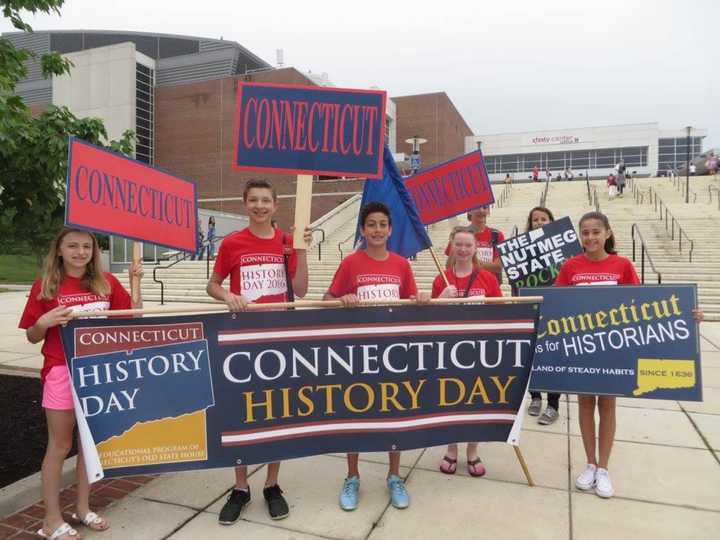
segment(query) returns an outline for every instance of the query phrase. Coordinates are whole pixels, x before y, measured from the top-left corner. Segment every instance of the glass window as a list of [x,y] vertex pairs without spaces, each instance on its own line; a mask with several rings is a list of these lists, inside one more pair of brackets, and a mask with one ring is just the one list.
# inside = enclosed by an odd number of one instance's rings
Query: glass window
[[572,151],[571,154],[571,168],[584,169],[589,168],[589,151]]

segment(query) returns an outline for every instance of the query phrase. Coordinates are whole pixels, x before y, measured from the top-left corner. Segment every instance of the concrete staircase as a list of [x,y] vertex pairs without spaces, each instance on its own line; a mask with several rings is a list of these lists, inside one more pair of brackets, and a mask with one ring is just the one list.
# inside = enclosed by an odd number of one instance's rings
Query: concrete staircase
[[[708,186],[720,184],[710,178],[692,178],[691,204],[685,204],[681,194],[668,179],[650,179],[636,180],[632,188],[627,188],[624,197],[609,201],[605,181],[591,181],[591,193],[597,192],[597,198],[601,211],[607,214],[616,236],[619,254],[632,257],[631,225],[637,223],[657,270],[661,273],[663,283],[697,283],[701,305],[709,314],[720,314],[720,277],[716,276],[716,267],[720,259],[720,212],[716,203],[708,204]],[[309,292],[305,299],[320,299],[329,285],[342,257],[351,251],[359,205],[359,197],[335,213],[333,220],[340,225],[330,232],[320,246],[315,242],[309,252]],[[168,269],[157,269],[157,277],[165,282],[164,302],[212,302],[205,292],[207,277],[207,261],[183,261]],[[494,208],[487,222],[510,237],[515,226],[523,233],[529,209],[539,204],[544,183],[513,184],[511,193],[502,208]],[[588,201],[587,187],[584,181],[554,182],[548,186],[547,205],[558,218],[568,214],[576,225],[581,215],[595,208]],[[453,225],[466,223],[465,216],[430,225],[428,231],[441,264],[445,259],[443,251]],[[420,252],[412,265],[420,289],[429,290],[437,271],[430,252]],[[143,287],[143,297],[149,300],[160,300],[160,285],[152,281],[152,267],[147,267]],[[678,248],[678,221],[694,243],[691,264],[689,260],[689,244],[683,234],[682,252]],[[657,278],[646,257],[645,276],[646,283],[657,283]],[[675,240],[670,239],[670,213],[676,217]],[[640,274],[640,245],[638,240],[636,266]],[[669,223],[660,218],[661,201],[663,217],[667,205]],[[504,293],[509,295],[509,286],[503,284]],[[694,191],[698,193],[697,202],[692,203]],[[496,197],[503,187],[496,185]],[[117,276],[126,284],[126,276]]]

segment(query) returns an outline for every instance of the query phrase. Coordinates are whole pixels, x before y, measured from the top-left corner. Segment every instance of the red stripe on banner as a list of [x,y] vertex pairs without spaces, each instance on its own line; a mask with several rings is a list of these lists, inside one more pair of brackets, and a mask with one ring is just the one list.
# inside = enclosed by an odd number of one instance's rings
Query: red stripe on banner
[[[386,424],[396,424],[409,421],[433,418],[437,418],[439,422],[414,426],[398,427],[394,425],[370,430],[366,429],[340,429],[308,433],[300,433],[271,436],[253,440],[233,442],[221,442],[221,446],[225,447],[234,446],[241,446],[290,439],[339,434],[374,433],[405,431],[411,431],[428,428],[434,425],[443,425],[442,419],[451,416],[468,416],[505,414],[512,415],[517,415],[518,410],[500,410],[498,411],[472,412],[438,413],[393,419],[362,419],[350,420],[342,419],[311,422],[266,429],[262,428],[240,431],[221,432],[221,439],[228,436],[249,435],[257,433],[271,433],[291,429],[299,429],[325,425],[338,424],[338,423],[360,425],[378,422]],[[512,424],[514,420],[483,419],[452,422],[453,425],[500,424]]]

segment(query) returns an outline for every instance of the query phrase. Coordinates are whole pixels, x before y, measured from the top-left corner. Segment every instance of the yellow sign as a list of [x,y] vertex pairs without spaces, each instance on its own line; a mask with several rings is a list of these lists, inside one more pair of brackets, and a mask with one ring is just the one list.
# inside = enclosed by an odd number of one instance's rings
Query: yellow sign
[[669,389],[692,388],[696,385],[695,363],[693,360],[657,359],[642,359],[638,359],[637,374],[637,388],[632,392],[635,397],[660,389]]

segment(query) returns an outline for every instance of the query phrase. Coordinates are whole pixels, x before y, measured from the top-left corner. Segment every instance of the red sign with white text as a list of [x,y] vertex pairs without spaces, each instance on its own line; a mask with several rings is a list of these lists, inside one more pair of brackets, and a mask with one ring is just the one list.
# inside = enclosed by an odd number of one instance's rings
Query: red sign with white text
[[65,222],[67,226],[90,230],[193,252],[198,248],[198,226],[196,185],[194,181],[178,177],[156,168],[72,137],[69,144]]
[[414,201],[421,220],[425,225],[443,220],[481,206],[493,204],[494,198],[481,152],[475,151],[419,173],[406,179],[405,184]]

